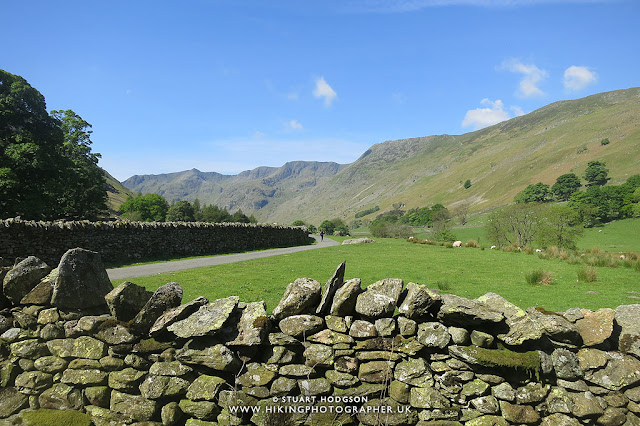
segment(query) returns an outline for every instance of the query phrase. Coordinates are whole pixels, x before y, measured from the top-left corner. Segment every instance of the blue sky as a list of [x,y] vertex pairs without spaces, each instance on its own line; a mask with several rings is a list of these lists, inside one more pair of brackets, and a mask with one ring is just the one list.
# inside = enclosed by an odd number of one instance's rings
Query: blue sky
[[121,181],[135,174],[165,173],[193,168],[231,174],[261,166],[279,166],[291,160],[353,162],[371,145],[388,140],[442,134],[461,134],[528,112],[555,101],[578,98],[599,92],[640,86],[640,1],[632,0],[398,0],[280,1],[276,0],[102,1],[46,1],[2,0],[0,68],[22,76],[45,96],[48,109],[72,109],[93,125],[93,150],[102,154],[101,165]]

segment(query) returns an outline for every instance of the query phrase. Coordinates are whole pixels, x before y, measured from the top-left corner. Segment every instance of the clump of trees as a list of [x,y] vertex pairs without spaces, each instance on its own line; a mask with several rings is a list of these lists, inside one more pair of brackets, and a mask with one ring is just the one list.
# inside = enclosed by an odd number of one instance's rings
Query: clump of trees
[[487,237],[493,243],[499,246],[514,246],[522,248],[534,245],[545,247],[555,246],[560,248],[575,249],[577,239],[582,233],[579,217],[575,211],[566,205],[551,205],[540,203],[521,203],[512,205],[495,212],[489,216],[486,226]]
[[355,218],[360,218],[365,216],[376,212],[380,210],[380,208],[377,204],[376,206],[371,208],[360,211],[355,214]]
[[240,209],[232,214],[225,209],[212,204],[211,205],[201,204],[197,198],[192,205],[189,201],[183,200],[177,201],[170,205],[163,197],[157,194],[138,194],[137,196],[128,198],[120,207],[119,210],[124,219],[132,221],[171,221],[194,222],[192,221],[218,223],[228,222],[241,223],[257,223],[256,218],[252,215],[248,218]]
[[540,182],[528,186],[514,198],[514,202],[519,203],[546,203],[552,201],[568,201],[568,205],[577,213],[583,226],[589,227],[614,220],[631,217],[640,217],[640,207],[638,203],[640,199],[640,175],[631,176],[626,182],[620,185],[607,185],[610,179],[605,163],[600,161],[589,161],[583,177],[586,182],[584,191],[581,192],[582,182],[578,176],[573,173],[561,175],[551,187]]
[[349,227],[347,225],[341,218],[335,218],[330,220],[324,220],[319,227],[320,230],[324,230],[325,233],[331,235],[335,234],[337,231],[341,235],[349,235],[350,233]]
[[0,217],[4,218],[20,216],[25,219],[51,220],[56,219],[95,219],[107,211],[106,183],[104,173],[97,165],[101,154],[91,152],[91,125],[71,110],[47,112],[45,98],[22,77],[0,70]]

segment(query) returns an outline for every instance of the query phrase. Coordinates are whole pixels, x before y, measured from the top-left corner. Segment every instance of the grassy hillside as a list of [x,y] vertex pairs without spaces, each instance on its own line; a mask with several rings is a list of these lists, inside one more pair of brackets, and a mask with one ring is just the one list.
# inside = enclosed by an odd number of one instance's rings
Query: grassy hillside
[[[270,215],[284,222],[305,217],[313,222],[328,217],[352,218],[356,212],[378,204],[384,211],[393,203],[404,203],[408,209],[440,202],[451,208],[461,201],[471,202],[471,212],[477,212],[510,203],[515,195],[529,184],[539,182],[553,184],[559,175],[570,172],[582,175],[589,161],[598,160],[606,162],[614,183],[620,183],[640,169],[640,88],[624,90],[600,94],[573,101],[557,102],[533,112],[482,130],[458,136],[436,136],[387,142],[375,145],[358,160],[347,167],[326,183],[289,202],[283,204]],[[463,181],[471,179],[472,187],[464,190]],[[611,143],[604,146],[599,142],[606,137]]]
[[107,204],[110,212],[114,212],[117,211],[120,205],[125,202],[128,197],[134,196],[133,192],[128,189],[122,185],[119,181],[112,176],[105,170],[103,170],[105,174],[106,181],[107,187],[107,192],[108,200]]

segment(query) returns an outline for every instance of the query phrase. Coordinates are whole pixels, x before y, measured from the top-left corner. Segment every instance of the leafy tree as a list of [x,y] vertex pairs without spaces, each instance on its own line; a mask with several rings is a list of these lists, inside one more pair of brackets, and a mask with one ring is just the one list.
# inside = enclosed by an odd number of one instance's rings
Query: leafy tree
[[124,217],[130,220],[153,221],[164,221],[166,217],[169,207],[167,202],[161,195],[151,193],[146,195],[139,194],[135,197],[130,197],[120,206],[119,211],[122,212]]
[[531,244],[535,239],[540,229],[539,225],[542,219],[541,213],[543,208],[542,203],[522,203],[511,205],[493,213],[488,217],[487,224],[485,228],[489,240],[494,244],[500,246],[516,245],[519,247],[525,247]]
[[231,218],[232,222],[241,223],[251,223],[251,220],[243,213],[241,209],[240,209],[234,213]]
[[630,186],[634,188],[634,189],[640,187],[640,174],[636,174],[631,176],[626,180],[625,184]]
[[371,233],[374,237],[383,238],[407,238],[413,235],[413,233],[410,227],[406,225],[398,223],[392,223],[380,220],[374,220],[370,226],[369,229]]
[[558,200],[565,201],[569,200],[572,194],[579,190],[581,186],[581,182],[578,176],[573,173],[568,173],[562,175],[558,177],[555,184],[551,187],[551,191]]
[[465,189],[467,189],[471,187],[472,185],[470,179],[467,179],[464,183],[464,185],[463,185]]
[[195,221],[195,214],[193,206],[187,201],[183,200],[176,202],[170,206],[167,212],[166,220],[172,222],[188,222]]
[[302,220],[297,220],[292,223],[292,226],[307,226],[307,224]]
[[336,231],[343,235],[349,235],[349,229],[345,222],[342,219],[336,218],[331,220],[325,220],[320,224],[320,229],[324,230],[326,234],[333,235]]
[[213,205],[203,205],[201,212],[201,216],[199,220],[205,222],[218,223],[225,222],[229,222],[232,220],[231,216],[226,209],[222,209],[217,206],[212,204]]
[[610,179],[608,176],[609,169],[606,169],[606,163],[599,161],[590,161],[585,171],[584,179],[587,181],[587,186],[604,186]]
[[53,116],[48,114],[44,97],[22,77],[0,70],[0,217],[20,216],[27,219],[88,218],[93,218],[106,209],[105,181],[102,170],[97,167],[98,154],[91,153],[89,124],[71,111],[53,112]]
[[201,207],[200,200],[197,198],[196,197],[194,201],[192,204],[194,215],[194,220],[200,220],[201,212]]
[[106,210],[107,195],[105,189],[105,179],[104,172],[98,165],[100,154],[91,152],[91,125],[71,110],[51,112],[52,117],[59,121],[64,135],[64,143],[59,149],[62,156],[66,159],[67,166],[64,173],[60,173],[61,192],[58,196],[59,210],[61,216],[69,218],[79,219],[83,218],[94,219]]
[[573,209],[565,205],[552,205],[542,211],[537,238],[536,240],[538,244],[544,247],[548,247],[555,246],[560,248],[575,249],[577,240],[583,233],[583,227],[581,226],[579,214]]
[[331,220],[324,220],[321,224],[319,228],[319,229],[324,231],[327,234],[331,235],[335,232],[334,231],[335,226]]
[[607,138],[605,138],[601,140],[601,145],[604,146],[609,144],[610,142],[611,141]]
[[551,194],[549,185],[538,182],[538,183],[529,185],[513,199],[517,203],[533,203],[546,202],[551,201]]
[[470,202],[464,202],[460,203],[454,208],[453,213],[454,216],[459,218],[460,224],[464,226],[467,222],[467,218],[470,206]]

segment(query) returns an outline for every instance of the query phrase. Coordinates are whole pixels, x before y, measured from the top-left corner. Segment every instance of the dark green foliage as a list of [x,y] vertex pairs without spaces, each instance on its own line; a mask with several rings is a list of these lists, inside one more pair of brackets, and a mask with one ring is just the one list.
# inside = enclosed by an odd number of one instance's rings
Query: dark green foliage
[[529,185],[513,199],[517,203],[538,203],[552,201],[551,193],[549,185],[538,182],[538,183]]
[[610,142],[608,138],[605,138],[601,140],[601,145],[604,146],[609,144]]
[[[221,223],[227,222],[248,223],[257,223],[257,219],[252,215],[247,217],[240,209],[231,215],[225,208],[221,208],[215,205],[208,205],[204,204],[196,210],[194,209],[195,220],[200,222]],[[199,200],[196,199],[199,207],[200,205]]]
[[139,194],[135,197],[129,198],[120,206],[119,211],[124,214],[122,216],[130,220],[151,222],[152,221],[164,221],[168,212],[169,206],[166,200],[161,196],[157,194]]
[[91,152],[91,125],[70,109],[64,111],[52,111],[51,116],[60,121],[64,136],[64,142],[60,150],[62,156],[66,159],[67,167],[60,177],[62,188],[58,200],[60,208],[60,215],[65,218],[82,219],[95,219],[106,210],[107,195],[105,188],[105,178],[103,170],[97,166],[101,154]]
[[376,206],[371,208],[360,211],[355,214],[355,218],[359,218],[371,214],[380,210],[380,207],[376,205]]
[[196,217],[197,221],[216,223],[231,222],[231,216],[227,210],[219,207],[215,205],[211,204],[212,205],[203,205],[200,212],[200,215]]
[[[234,213],[231,218],[231,221],[237,223],[252,223],[251,219],[244,214],[240,208],[239,210]],[[255,218],[254,221],[255,223]]]
[[604,186],[610,179],[608,176],[608,170],[605,163],[600,161],[590,161],[585,171],[584,179],[587,181],[587,186]]
[[572,194],[579,190],[581,186],[581,182],[578,176],[573,173],[568,173],[562,175],[558,177],[555,184],[550,188],[553,194],[557,200],[566,201],[570,198]]
[[321,224],[319,228],[320,230],[324,230],[326,234],[332,235],[336,232],[338,232],[342,235],[349,235],[350,232],[348,227],[342,219],[336,218],[331,220],[324,220]]
[[106,209],[105,177],[96,164],[100,154],[90,153],[89,124],[71,111],[55,111],[52,116],[48,114],[44,97],[23,78],[0,70],[0,217],[20,216],[25,219],[95,218]]
[[640,193],[637,189],[640,185],[640,179],[639,175],[633,175],[624,184],[616,186],[615,185],[605,186],[589,186],[585,192],[577,192],[572,195],[568,204],[578,212],[585,227],[589,227],[614,220],[629,217],[634,217],[639,209]]
[[465,189],[467,189],[471,187],[471,185],[472,185],[470,180],[468,178],[464,183],[464,185],[463,185]]
[[310,233],[314,233],[316,232],[316,228],[314,225],[308,224],[302,220],[296,220],[290,225],[295,226],[302,226],[307,227]]
[[[430,207],[416,208],[408,210],[400,219],[400,222],[408,224],[412,226],[432,226],[432,219],[435,213],[439,211],[444,211],[439,215],[446,215],[450,213],[443,204],[438,203]],[[436,218],[438,217],[436,214]]]
[[188,222],[195,221],[195,214],[193,206],[187,201],[183,200],[176,202],[170,206],[167,212],[166,220],[172,222]]
[[457,238],[455,234],[449,230],[447,229],[443,229],[443,230],[436,232],[434,235],[435,240],[441,242],[453,242],[457,240]]

